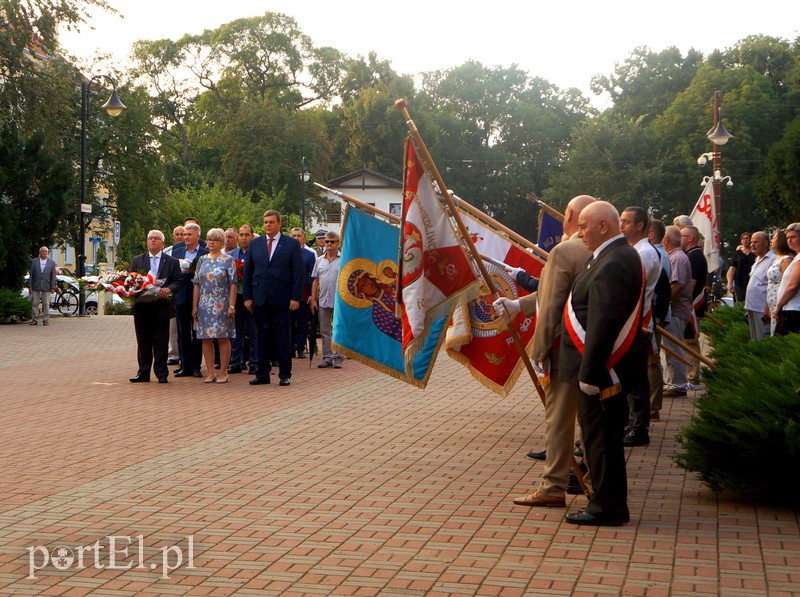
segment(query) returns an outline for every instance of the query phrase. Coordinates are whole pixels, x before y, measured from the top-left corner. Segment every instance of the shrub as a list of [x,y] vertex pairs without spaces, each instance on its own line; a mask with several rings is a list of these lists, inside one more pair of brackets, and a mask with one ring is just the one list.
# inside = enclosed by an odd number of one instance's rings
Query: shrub
[[0,321],[5,322],[13,322],[22,319],[30,319],[32,312],[32,304],[29,300],[20,296],[19,292],[7,289],[0,289]]
[[743,321],[743,309],[736,308],[715,311],[713,315],[723,323],[724,327],[705,321],[702,328],[713,346],[712,357],[717,362],[714,369],[705,371],[706,393],[696,401],[696,411],[689,424],[678,436],[678,443],[684,450],[674,457],[678,465],[686,470],[698,473],[703,481],[715,491],[728,490],[750,493],[762,498],[795,500],[800,483],[794,472],[800,453],[800,398],[796,392],[800,384],[800,334],[770,338],[757,342],[751,341],[748,327]]

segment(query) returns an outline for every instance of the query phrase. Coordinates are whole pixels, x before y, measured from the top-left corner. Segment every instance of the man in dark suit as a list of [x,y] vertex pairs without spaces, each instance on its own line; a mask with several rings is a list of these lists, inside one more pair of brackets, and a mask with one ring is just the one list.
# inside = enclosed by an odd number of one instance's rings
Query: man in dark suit
[[246,256],[244,270],[244,287],[243,294],[245,307],[254,312],[258,329],[258,367],[255,378],[248,383],[253,385],[268,384],[270,380],[271,361],[278,361],[280,386],[289,386],[292,368],[291,313],[299,308],[305,274],[305,268],[300,245],[297,240],[280,232],[281,217],[278,211],[269,210],[264,213],[263,224],[265,235],[254,239]]
[[172,255],[175,259],[187,261],[188,269],[182,269],[182,285],[174,297],[178,327],[179,345],[181,367],[175,371],[175,377],[202,377],[201,369],[202,350],[200,341],[193,337],[193,319],[192,314],[194,269],[191,265],[201,256],[207,254],[209,250],[199,245],[201,232],[200,225],[193,223],[189,223],[184,226],[184,246],[173,245]]
[[620,217],[616,209],[608,202],[598,201],[587,206],[579,216],[579,236],[593,255],[576,278],[565,309],[560,357],[560,380],[567,382],[578,380],[579,389],[579,414],[584,442],[585,457],[591,474],[594,493],[585,509],[566,516],[566,521],[575,524],[618,526],[629,521],[623,432],[627,421],[627,405],[624,389],[647,373],[636,358],[637,351],[629,350],[634,342],[640,342],[643,283],[642,263],[637,252],[620,233]]
[[147,237],[147,252],[134,258],[131,265],[133,271],[151,273],[156,281],[158,298],[138,296],[134,299],[132,310],[137,343],[138,373],[130,381],[134,383],[150,381],[151,365],[159,383],[167,383],[168,373],[167,359],[169,339],[169,320],[175,316],[175,307],[172,296],[179,291],[183,283],[178,260],[163,253],[164,234],[157,230],[151,230]]

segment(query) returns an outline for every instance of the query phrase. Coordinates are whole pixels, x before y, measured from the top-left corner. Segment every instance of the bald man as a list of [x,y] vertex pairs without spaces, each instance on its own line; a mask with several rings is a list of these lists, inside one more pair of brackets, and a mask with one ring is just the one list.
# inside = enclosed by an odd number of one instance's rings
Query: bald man
[[623,432],[627,421],[627,405],[625,391],[643,372],[636,371],[638,362],[630,348],[634,342],[641,342],[643,271],[639,255],[620,232],[620,215],[610,203],[598,200],[583,209],[578,219],[579,236],[593,256],[577,276],[566,305],[561,343],[559,376],[561,381],[580,385],[578,411],[584,443],[585,458],[592,476],[593,494],[586,508],[565,517],[571,524],[601,526],[618,526],[629,521]]
[[592,196],[581,195],[572,199],[565,210],[563,239],[550,253],[540,278],[538,294],[528,295],[517,301],[502,298],[494,303],[513,317],[520,309],[527,315],[537,314],[537,322],[534,334],[532,358],[550,371],[545,384],[545,464],[539,486],[533,493],[514,498],[514,504],[532,507],[566,507],[565,495],[574,446],[575,424],[578,405],[578,390],[577,379],[566,382],[560,380],[558,375],[559,365],[558,352],[565,304],[574,280],[582,270],[591,253],[578,236],[578,218],[583,209],[595,201]]

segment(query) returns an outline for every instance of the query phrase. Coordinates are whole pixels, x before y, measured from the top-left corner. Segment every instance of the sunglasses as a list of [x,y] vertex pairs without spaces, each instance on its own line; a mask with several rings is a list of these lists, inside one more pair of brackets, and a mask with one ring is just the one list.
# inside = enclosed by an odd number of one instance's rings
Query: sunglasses
[[324,244],[333,244],[338,242],[338,240],[323,240]]

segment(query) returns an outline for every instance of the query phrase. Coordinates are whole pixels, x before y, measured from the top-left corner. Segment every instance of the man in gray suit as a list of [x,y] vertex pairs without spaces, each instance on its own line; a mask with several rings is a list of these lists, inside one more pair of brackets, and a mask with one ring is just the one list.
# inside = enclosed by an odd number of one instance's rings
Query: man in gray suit
[[49,249],[43,245],[39,250],[39,257],[31,260],[29,275],[29,289],[33,307],[31,325],[38,325],[37,311],[40,311],[44,326],[49,324],[49,294],[57,289],[56,270],[56,265],[49,257]]

